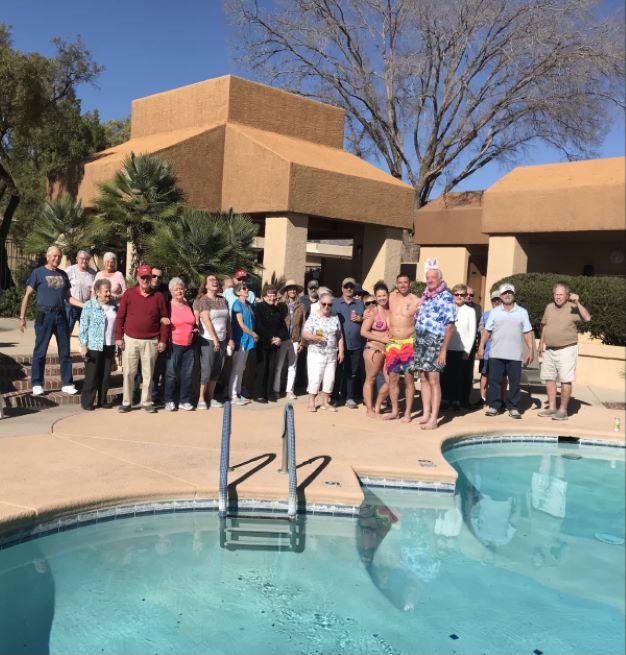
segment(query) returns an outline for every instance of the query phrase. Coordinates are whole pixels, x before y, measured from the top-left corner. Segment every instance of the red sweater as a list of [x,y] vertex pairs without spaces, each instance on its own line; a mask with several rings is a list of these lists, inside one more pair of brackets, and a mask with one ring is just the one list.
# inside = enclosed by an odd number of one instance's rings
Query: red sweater
[[132,338],[139,339],[151,339],[159,336],[159,342],[167,343],[169,335],[169,326],[161,324],[160,319],[168,316],[165,300],[161,293],[153,292],[143,297],[138,286],[128,289],[123,295],[119,307],[115,324],[115,340],[122,340],[125,334]]

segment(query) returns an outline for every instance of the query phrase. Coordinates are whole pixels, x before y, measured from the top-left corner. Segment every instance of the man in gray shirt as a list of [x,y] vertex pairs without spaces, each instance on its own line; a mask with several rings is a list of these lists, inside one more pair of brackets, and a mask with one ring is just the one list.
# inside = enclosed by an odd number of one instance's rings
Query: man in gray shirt
[[489,360],[487,402],[489,407],[485,415],[494,416],[505,409],[501,397],[501,383],[503,375],[508,376],[509,388],[506,404],[511,418],[521,419],[519,410],[521,369],[524,358],[524,341],[528,352],[525,362],[528,366],[532,360],[533,352],[532,343],[533,333],[527,310],[516,304],[514,299],[515,289],[512,284],[506,283],[500,286],[501,305],[491,311],[484,330],[477,355],[482,360],[487,340],[492,339]]

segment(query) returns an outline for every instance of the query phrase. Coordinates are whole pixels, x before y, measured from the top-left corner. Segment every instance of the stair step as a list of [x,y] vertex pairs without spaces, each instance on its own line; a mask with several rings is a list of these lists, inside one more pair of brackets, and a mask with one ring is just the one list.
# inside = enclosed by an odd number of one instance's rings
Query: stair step
[[[25,392],[32,391],[31,378],[9,381],[3,381],[0,384],[0,391],[23,391]],[[60,376],[47,377],[44,381],[44,389],[47,391],[59,391],[63,385],[62,380]],[[74,384],[80,389],[84,380],[84,375],[80,374],[73,374]],[[122,372],[111,374],[110,379],[112,384],[122,383]]]
[[235,513],[227,513],[225,518],[228,519],[250,521],[250,522],[257,521],[286,521],[290,522],[293,520],[286,514],[274,513],[270,514],[256,513],[250,513],[248,514],[240,512]]
[[[42,409],[62,405],[69,405],[80,404],[80,393],[72,395],[66,394],[60,391],[53,391],[40,396],[33,396],[29,391],[16,391],[2,394],[5,407],[20,408],[25,408],[29,407]],[[107,401],[113,404],[121,402],[123,391],[122,387],[109,388],[107,395]]]
[[236,527],[225,527],[224,530],[230,534],[259,535],[283,535],[290,536],[291,532],[289,529],[263,528],[254,528],[250,527],[246,528]]

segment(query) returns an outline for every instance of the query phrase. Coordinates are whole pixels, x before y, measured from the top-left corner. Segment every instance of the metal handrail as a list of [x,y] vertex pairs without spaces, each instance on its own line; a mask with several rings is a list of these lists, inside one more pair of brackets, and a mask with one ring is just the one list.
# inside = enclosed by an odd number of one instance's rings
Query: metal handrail
[[[283,447],[283,464],[280,470],[285,472],[285,465],[289,476],[288,485],[288,517],[291,519],[295,518],[297,511],[297,475],[295,449],[295,434],[294,411],[292,404],[288,403],[285,407],[284,416]],[[224,519],[227,515],[228,493],[228,480],[232,409],[230,401],[225,401],[224,406],[220,460],[220,469],[218,511],[219,518]]]
[[228,479],[231,424],[231,402],[227,400],[224,404],[220,461],[219,499],[218,502],[218,514],[219,518],[225,518],[227,513],[227,497]]
[[286,404],[284,414],[284,419],[285,431],[283,437],[286,442],[289,480],[288,503],[288,515],[290,519],[295,518],[297,511],[297,477],[295,447],[295,435],[294,410],[291,403]]

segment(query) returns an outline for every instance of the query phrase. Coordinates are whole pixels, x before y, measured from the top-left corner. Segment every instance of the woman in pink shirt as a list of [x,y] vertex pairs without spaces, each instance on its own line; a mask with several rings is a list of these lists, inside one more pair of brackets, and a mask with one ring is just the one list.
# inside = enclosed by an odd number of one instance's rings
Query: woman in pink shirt
[[[119,302],[123,294],[127,288],[126,282],[123,274],[117,270],[117,256],[112,252],[106,252],[103,257],[103,269],[96,274],[94,282],[100,279],[105,279],[109,280],[111,287],[111,298],[116,301]],[[92,293],[92,299],[96,296]]]
[[[179,409],[189,411],[194,409],[191,400],[191,391],[195,357],[193,343],[193,335],[197,329],[195,315],[192,308],[185,299],[185,286],[181,278],[175,277],[169,283],[169,289],[172,296],[170,306],[170,320],[171,336],[165,371],[165,409],[169,411],[176,411],[175,399],[177,388],[179,386]],[[177,386],[177,378],[180,382]]]

